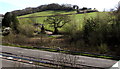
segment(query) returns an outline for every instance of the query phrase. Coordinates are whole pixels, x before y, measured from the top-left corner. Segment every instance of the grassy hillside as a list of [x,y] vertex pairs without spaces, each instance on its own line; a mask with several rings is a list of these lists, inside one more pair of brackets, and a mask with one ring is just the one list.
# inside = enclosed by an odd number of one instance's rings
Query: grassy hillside
[[[83,14],[74,14],[72,13],[76,13],[76,11],[67,12],[63,11],[42,11],[44,12],[40,12],[26,15],[20,16],[18,17],[21,24],[26,24],[37,23],[44,24],[46,29],[53,30],[50,26],[49,28],[49,25],[43,21],[48,17],[35,17],[36,16],[48,16],[56,14],[54,13],[67,14],[73,14],[74,15],[69,15],[71,18],[72,22],[77,23],[79,27],[79,29],[83,29],[82,28],[84,24],[84,18],[88,18],[97,16],[97,14],[102,14],[102,15],[106,13],[100,12],[87,13]],[[26,17],[34,17],[36,18],[24,18]],[[64,31],[63,30],[62,27],[60,30]],[[65,26],[67,26],[66,24]],[[20,19],[21,18],[23,19]],[[64,28],[64,27],[63,26],[63,28]]]
[[55,13],[67,14],[76,13],[76,11],[67,12],[63,11],[42,11],[44,12],[39,12],[31,14],[20,16],[19,17],[19,18],[24,17],[34,16],[32,15],[36,16],[46,16],[53,15]]

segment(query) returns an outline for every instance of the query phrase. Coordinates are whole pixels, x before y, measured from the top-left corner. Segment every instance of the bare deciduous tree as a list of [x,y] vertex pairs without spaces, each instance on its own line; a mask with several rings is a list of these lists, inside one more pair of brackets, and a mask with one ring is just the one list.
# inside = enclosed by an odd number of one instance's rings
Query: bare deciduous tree
[[58,14],[52,17],[46,17],[48,18],[43,21],[46,22],[50,24],[50,26],[54,28],[54,30],[53,34],[58,34],[58,28],[59,28],[63,27],[66,23],[70,22],[70,17],[66,15],[62,15]]

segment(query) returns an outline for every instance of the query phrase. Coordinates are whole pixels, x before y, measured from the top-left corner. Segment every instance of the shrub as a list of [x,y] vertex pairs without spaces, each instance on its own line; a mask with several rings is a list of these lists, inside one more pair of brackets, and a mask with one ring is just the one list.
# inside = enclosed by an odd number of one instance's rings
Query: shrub
[[109,50],[108,46],[105,44],[100,44],[102,45],[98,46],[98,52],[102,54],[104,54],[108,52]]
[[33,37],[34,29],[34,27],[30,24],[21,24],[20,27],[20,33],[28,37]]
[[4,43],[5,42],[10,43],[14,43],[16,41],[14,40],[15,38],[14,34],[11,33],[7,36],[2,37],[2,42]]
[[13,36],[15,37],[14,40],[15,40],[14,44],[26,44],[27,43],[29,39],[25,36],[21,34]]
[[109,21],[110,21],[108,17],[110,16],[108,14],[104,14],[104,16],[100,16],[99,14],[94,18],[90,18],[85,20],[85,23],[83,31],[84,35],[83,33],[84,37],[85,44],[86,43],[89,45],[96,46],[102,44],[100,43],[105,43],[105,39],[107,38],[105,38],[108,32],[110,32],[111,28],[111,24],[110,26]]
[[2,37],[2,42],[5,43],[17,44],[21,44],[19,45],[23,44],[23,45],[29,42],[28,40],[29,40],[27,37],[21,34],[15,34],[11,33],[7,36]]

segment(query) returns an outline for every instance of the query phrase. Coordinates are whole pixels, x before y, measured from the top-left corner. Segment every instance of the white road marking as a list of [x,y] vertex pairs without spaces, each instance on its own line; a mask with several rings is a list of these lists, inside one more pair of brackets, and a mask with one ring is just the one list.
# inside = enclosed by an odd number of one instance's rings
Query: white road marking
[[21,59],[17,60],[20,61],[21,61]]
[[34,62],[28,62],[32,64]]
[[8,57],[7,59],[14,59],[12,57]]
[[3,57],[1,54],[0,57]]
[[50,55],[44,55],[47,57],[53,57]]

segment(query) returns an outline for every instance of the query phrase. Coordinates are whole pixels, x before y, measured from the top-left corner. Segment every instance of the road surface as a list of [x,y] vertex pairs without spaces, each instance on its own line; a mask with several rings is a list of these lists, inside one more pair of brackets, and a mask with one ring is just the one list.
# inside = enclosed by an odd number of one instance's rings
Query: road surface
[[39,66],[31,64],[23,63],[15,61],[3,59],[1,59],[2,61],[2,68],[4,69],[4,67],[9,69],[10,67],[12,69],[12,67],[15,68],[15,67],[18,68],[16,67],[20,68],[21,66],[21,69],[25,68],[26,69],[35,69],[33,68],[40,69],[50,69],[52,68],[42,67],[44,66]]
[[80,65],[83,65],[95,67],[106,68],[110,67],[116,63],[118,61],[105,59],[97,58],[89,57],[76,55],[72,55],[59,53],[44,51],[39,50],[27,49],[15,47],[3,46],[2,47],[2,52],[6,52],[15,54],[19,55],[26,56],[34,57],[38,59],[38,58],[41,59],[41,58],[44,59],[53,60],[53,62],[59,64],[56,62],[60,61],[60,63],[66,63],[67,62],[68,63]]

